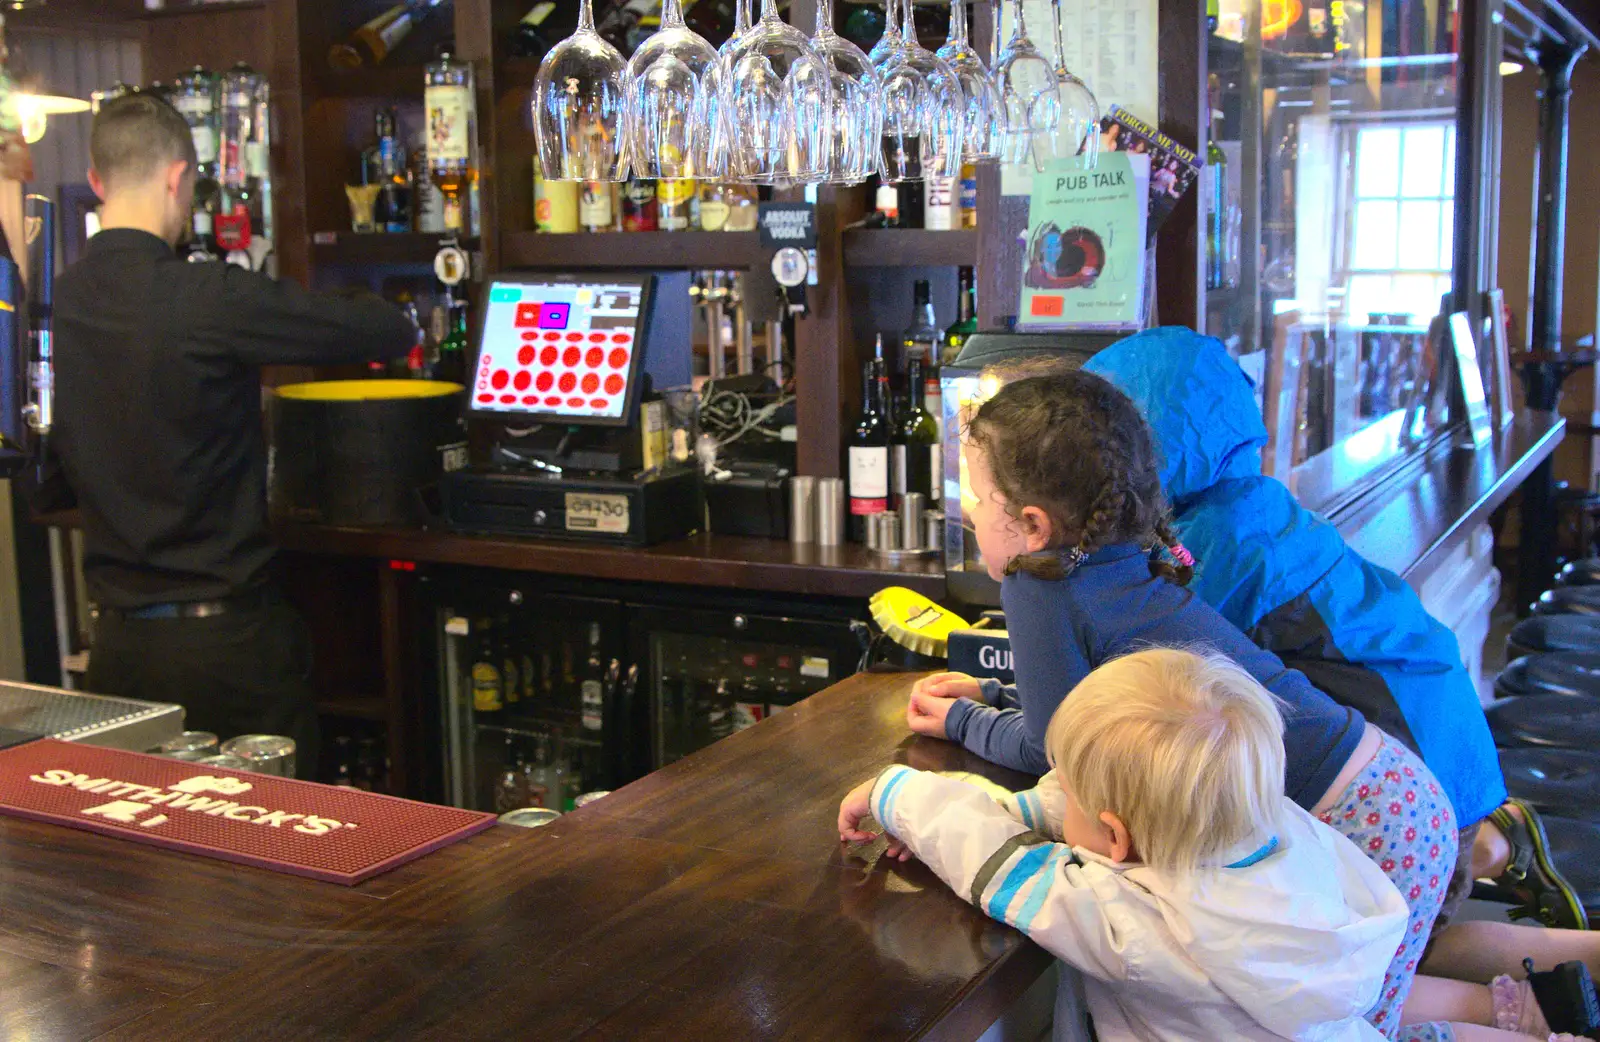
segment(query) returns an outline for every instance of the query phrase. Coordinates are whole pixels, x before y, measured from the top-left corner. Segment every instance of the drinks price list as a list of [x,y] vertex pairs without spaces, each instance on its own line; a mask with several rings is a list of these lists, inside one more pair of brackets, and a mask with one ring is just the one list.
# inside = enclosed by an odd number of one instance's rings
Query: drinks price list
[[496,284],[491,287],[480,353],[473,379],[473,409],[514,414],[543,413],[568,417],[621,418],[626,402],[642,293],[638,285]]

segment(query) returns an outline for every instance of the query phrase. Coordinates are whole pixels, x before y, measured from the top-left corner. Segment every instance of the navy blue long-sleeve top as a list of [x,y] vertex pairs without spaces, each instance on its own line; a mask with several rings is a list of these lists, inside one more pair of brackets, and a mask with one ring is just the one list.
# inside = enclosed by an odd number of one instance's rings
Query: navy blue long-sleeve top
[[1267,650],[1262,650],[1213,609],[1184,588],[1150,575],[1146,551],[1130,542],[1096,550],[1063,580],[1049,580],[1021,573],[1003,579],[1002,600],[1012,650],[1018,708],[997,708],[966,699],[956,700],[946,720],[946,736],[993,763],[1041,775],[1050,769],[1043,748],[1047,725],[1056,708],[1090,671],[1113,658],[1148,647],[1181,647],[1218,652],[1231,658],[1281,699],[1286,728],[1286,795],[1308,810],[1321,799],[1358,746],[1365,728],[1361,713],[1337,704]]

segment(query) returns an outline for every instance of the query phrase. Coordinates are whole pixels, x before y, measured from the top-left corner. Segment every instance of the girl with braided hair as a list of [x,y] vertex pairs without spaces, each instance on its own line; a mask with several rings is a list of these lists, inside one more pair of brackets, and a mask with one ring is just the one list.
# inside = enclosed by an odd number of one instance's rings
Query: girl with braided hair
[[1017,685],[1012,689],[949,672],[920,680],[911,694],[907,722],[919,734],[955,741],[992,762],[1041,776],[1050,770],[1044,739],[1052,713],[1090,672],[1111,659],[1149,647],[1180,647],[1227,656],[1280,699],[1285,723],[1285,795],[1353,840],[1398,888],[1410,911],[1406,937],[1388,966],[1381,997],[1366,1019],[1389,1038],[1435,1039],[1452,1037],[1427,1025],[1400,1028],[1400,1014],[1457,856],[1458,831],[1448,799],[1421,759],[1349,708],[1338,705],[1184,588],[1195,564],[1167,523],[1152,433],[1133,403],[1110,383],[1090,372],[1055,370],[1009,382],[975,412],[965,432],[963,455],[968,481],[962,495],[985,566],[1000,584]]

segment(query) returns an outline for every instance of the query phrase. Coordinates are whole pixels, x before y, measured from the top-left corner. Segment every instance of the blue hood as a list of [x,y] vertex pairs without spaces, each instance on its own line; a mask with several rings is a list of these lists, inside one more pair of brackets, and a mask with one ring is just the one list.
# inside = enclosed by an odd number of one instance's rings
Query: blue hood
[[1260,476],[1260,451],[1268,439],[1251,382],[1218,340],[1182,327],[1163,327],[1133,335],[1095,354],[1083,367],[1111,381],[1130,396],[1150,423],[1163,457],[1161,484],[1174,508],[1224,480]]

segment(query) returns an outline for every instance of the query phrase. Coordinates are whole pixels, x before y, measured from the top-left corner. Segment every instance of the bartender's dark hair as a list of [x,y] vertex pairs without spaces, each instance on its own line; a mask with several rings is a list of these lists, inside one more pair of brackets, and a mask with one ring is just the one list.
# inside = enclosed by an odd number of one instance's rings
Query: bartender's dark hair
[[1045,578],[1064,578],[1079,557],[1114,543],[1133,542],[1152,547],[1159,541],[1177,564],[1151,556],[1151,573],[1185,585],[1193,575],[1192,561],[1171,530],[1159,476],[1159,459],[1150,429],[1131,400],[1107,380],[1084,370],[1035,364],[998,372],[1002,379],[1029,373],[1008,383],[978,409],[968,425],[967,439],[985,454],[1009,513],[1018,518],[1024,506],[1036,506],[1048,513],[1057,545],[1048,553],[1020,555],[1007,564],[1007,574],[1023,572]]
[[172,162],[185,161],[192,175],[197,165],[197,157],[189,128],[182,115],[166,101],[149,94],[133,94],[116,99],[105,105],[95,116],[91,130],[90,155],[93,168],[108,188],[142,181]]

